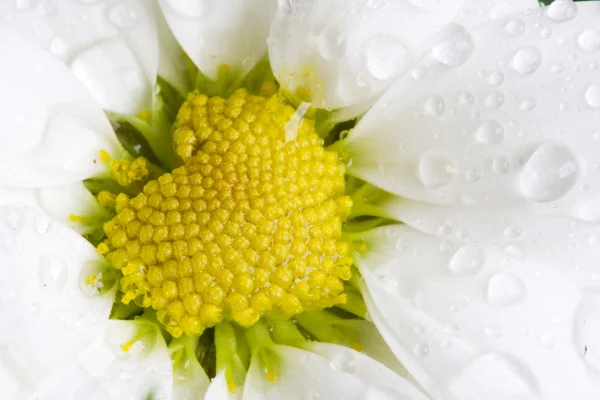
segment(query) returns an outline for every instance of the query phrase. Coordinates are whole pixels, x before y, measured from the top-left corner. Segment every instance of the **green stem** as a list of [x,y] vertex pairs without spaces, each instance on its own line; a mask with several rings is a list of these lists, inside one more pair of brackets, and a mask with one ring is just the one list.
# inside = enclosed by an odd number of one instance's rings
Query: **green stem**
[[296,316],[298,323],[319,341],[338,344],[347,344],[348,338],[340,331],[333,326],[335,322],[341,321],[341,319],[326,311],[314,312],[304,313]]
[[347,299],[345,303],[339,304],[338,303],[337,307],[342,309],[353,314],[358,317],[365,319],[367,311],[367,308],[362,297],[359,292],[352,287],[351,286],[347,286],[344,292]]
[[295,324],[289,320],[270,320],[269,324],[272,329],[273,337],[276,343],[281,344],[287,345],[295,347],[301,347],[308,342],[305,337],[300,332]]

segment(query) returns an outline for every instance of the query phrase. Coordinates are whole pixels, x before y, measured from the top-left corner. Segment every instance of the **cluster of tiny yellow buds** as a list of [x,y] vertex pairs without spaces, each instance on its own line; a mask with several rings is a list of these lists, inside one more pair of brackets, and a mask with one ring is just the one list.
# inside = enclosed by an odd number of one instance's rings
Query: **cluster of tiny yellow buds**
[[142,193],[133,198],[120,194],[113,199],[116,215],[104,228],[107,238],[98,248],[123,275],[120,283],[124,302],[134,300],[144,307],[154,307],[159,319],[173,336],[199,334],[223,320],[232,320],[243,326],[251,326],[263,315],[287,318],[304,311],[316,311],[346,302],[343,281],[351,278],[351,260],[347,243],[341,240],[342,224],[351,211],[351,199],[344,195],[344,169],[335,153],[326,151],[321,138],[315,133],[312,121],[306,120],[300,125],[296,140],[286,141],[285,126],[295,110],[275,99],[251,95],[241,89],[227,99],[192,93],[179,111],[173,145],[185,161],[184,165],[146,184]]
[[116,160],[111,163],[110,170],[111,175],[121,186],[128,186],[136,182],[142,182],[147,180],[149,175],[149,165],[147,160],[143,157],[139,157],[134,160]]

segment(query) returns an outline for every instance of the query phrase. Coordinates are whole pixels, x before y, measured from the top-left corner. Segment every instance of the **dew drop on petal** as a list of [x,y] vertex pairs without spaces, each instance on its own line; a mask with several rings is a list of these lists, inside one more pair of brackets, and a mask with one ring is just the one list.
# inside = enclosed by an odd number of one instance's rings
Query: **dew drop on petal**
[[489,120],[483,122],[478,126],[474,132],[474,137],[477,142],[484,144],[491,145],[495,145],[500,143],[504,140],[505,136],[505,132],[503,126],[495,121]]
[[131,28],[135,26],[138,20],[137,14],[131,3],[126,2],[122,2],[112,7],[108,12],[108,18],[111,23],[117,27],[122,29],[126,29]]
[[494,338],[500,337],[502,334],[501,329],[495,326],[486,326],[483,328],[483,332],[487,337]]
[[578,179],[579,173],[579,168],[575,157],[568,148],[560,144],[556,144],[546,143],[539,146],[533,153],[524,166],[520,178],[521,188],[526,197],[536,202],[547,202],[554,201],[562,197],[570,191],[575,185]]
[[497,307],[506,307],[517,304],[525,299],[526,295],[526,289],[524,284],[519,277],[511,273],[500,272],[491,277],[488,283],[487,297],[490,304]]
[[5,209],[4,217],[7,224],[11,231],[15,234],[19,233],[23,229],[25,225],[25,218],[23,210],[18,208],[10,207]]
[[395,37],[387,35],[379,35],[370,39],[366,46],[366,65],[370,74],[377,79],[383,80],[387,80],[397,75],[407,67],[408,61],[408,52],[405,46]]
[[475,44],[471,35],[465,28],[459,25],[453,25],[450,32],[444,36],[444,38],[433,46],[432,51],[433,57],[441,63],[451,67],[456,67],[462,65],[470,58],[473,53]]
[[425,100],[423,108],[423,114],[431,116],[441,116],[445,111],[445,102],[442,96],[438,95],[432,95]]
[[519,50],[514,56],[510,64],[511,68],[521,75],[526,75],[530,74],[534,72],[540,67],[542,60],[542,53],[538,48],[534,47],[526,47]]
[[58,36],[54,38],[53,38],[50,43],[50,51],[55,55],[60,57],[61,56],[66,56],[69,50],[69,46],[67,42],[62,37]]
[[458,171],[452,159],[444,153],[432,150],[424,154],[421,158],[419,164],[419,178],[427,189],[438,189],[450,183]]
[[357,360],[353,353],[347,352],[340,352],[335,355],[330,362],[330,368],[334,371],[338,371],[351,374],[355,373],[358,366]]
[[596,108],[600,108],[600,83],[595,83],[588,86],[585,93],[585,97],[586,101],[591,107]]
[[55,293],[61,292],[65,287],[68,277],[68,271],[65,262],[60,258],[53,256],[43,256],[40,263],[39,274],[40,285],[46,290],[50,290]]
[[526,98],[528,99],[524,99],[520,104],[520,109],[523,111],[530,111],[534,109],[537,105],[537,101],[535,99],[531,98]]
[[578,43],[581,48],[585,50],[593,51],[600,50],[600,30],[596,28],[591,28],[582,32],[578,37]]
[[179,17],[187,19],[195,19],[199,18],[203,16],[205,12],[204,2],[196,0],[166,0],[166,3],[169,8],[176,13]]
[[426,77],[428,73],[428,69],[426,67],[422,66],[418,66],[418,67],[413,68],[410,73],[412,78],[415,80],[421,80]]
[[540,335],[539,339],[539,343],[544,347],[549,349],[553,347],[554,345],[554,339],[552,336],[552,335],[545,333],[547,334],[544,334]]
[[507,157],[501,156],[497,156],[492,160],[492,164],[491,166],[492,172],[503,175],[509,172],[510,170],[511,165],[510,161]]
[[546,11],[549,18],[557,22],[561,22],[568,21],[576,17],[577,13],[577,5],[571,0],[555,0],[551,5],[547,7]]
[[470,245],[466,245],[459,248],[454,254],[450,260],[448,266],[451,272],[456,275],[468,275],[477,273],[482,269],[485,260],[483,252],[477,247]]
[[596,378],[600,378],[600,335],[597,334],[600,330],[600,302],[597,297],[589,294],[583,296],[581,301],[578,306],[574,320],[574,341],[577,349],[592,374],[596,375]]
[[428,355],[430,351],[430,346],[426,343],[417,343],[413,348],[413,352],[416,356],[420,357],[424,357]]
[[596,246],[600,245],[600,233],[593,233],[588,236],[588,243],[594,246]]
[[519,19],[513,19],[509,21],[508,22],[505,27],[506,31],[510,34],[516,36],[523,34],[525,30],[525,24],[523,20]]
[[40,14],[41,15],[45,17],[51,17],[57,14],[58,10],[57,6],[54,0],[44,0],[37,4],[37,9]]
[[489,83],[494,86],[498,86],[502,84],[504,80],[504,74],[499,71],[495,71],[490,74],[489,78]]
[[35,229],[38,234],[43,236],[44,235],[48,233],[52,227],[52,220],[51,220],[46,216],[42,214],[40,214],[35,218],[34,223]]

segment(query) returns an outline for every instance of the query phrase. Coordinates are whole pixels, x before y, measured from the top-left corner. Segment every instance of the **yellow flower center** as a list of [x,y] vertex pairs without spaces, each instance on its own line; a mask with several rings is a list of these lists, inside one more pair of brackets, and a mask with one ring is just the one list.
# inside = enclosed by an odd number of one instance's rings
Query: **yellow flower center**
[[343,281],[350,279],[352,261],[348,256],[348,245],[341,240],[341,227],[351,208],[350,198],[344,195],[344,168],[340,164],[336,153],[324,150],[322,139],[315,133],[312,121],[305,119],[299,124],[293,140],[286,139],[286,127],[295,111],[276,96],[269,98],[251,95],[244,90],[239,90],[227,99],[191,93],[179,111],[173,136],[173,145],[184,165],[146,184],[142,193],[133,198],[121,193],[115,200],[116,216],[103,227],[108,238],[97,247],[123,275],[120,281],[124,304],[134,300],[141,306],[154,308],[160,321],[173,336],[196,335],[224,320],[232,320],[245,327],[255,324],[262,316],[287,318],[305,311],[317,311],[346,301]]

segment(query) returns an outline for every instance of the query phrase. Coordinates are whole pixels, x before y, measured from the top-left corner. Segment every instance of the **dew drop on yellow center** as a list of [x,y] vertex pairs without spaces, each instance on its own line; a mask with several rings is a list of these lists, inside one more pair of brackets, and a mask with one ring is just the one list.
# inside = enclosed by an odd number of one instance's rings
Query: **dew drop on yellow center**
[[125,304],[134,300],[140,305],[154,308],[160,321],[173,336],[198,335],[223,320],[232,320],[243,326],[251,326],[262,316],[289,317],[304,311],[320,310],[345,301],[343,281],[349,279],[351,274],[347,244],[341,240],[341,226],[351,209],[351,201],[344,193],[344,168],[340,164],[336,153],[326,151],[310,120],[301,123],[295,140],[286,141],[285,127],[295,111],[276,97],[264,98],[240,89],[227,99],[191,93],[179,111],[173,134],[173,145],[184,165],[146,184],[142,193],[133,198],[121,193],[116,199],[116,216],[104,226],[107,238],[101,246],[114,267],[122,271],[121,287]]

